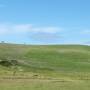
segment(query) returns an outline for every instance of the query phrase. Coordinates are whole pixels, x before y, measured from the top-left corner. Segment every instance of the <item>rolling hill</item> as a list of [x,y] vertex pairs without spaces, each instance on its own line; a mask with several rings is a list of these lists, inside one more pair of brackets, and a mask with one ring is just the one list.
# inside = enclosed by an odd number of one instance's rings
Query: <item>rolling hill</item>
[[[27,72],[40,73],[53,76],[56,77],[56,76],[59,77],[61,76],[76,77],[81,75],[81,77],[88,76],[89,78],[90,72],[90,46],[78,45],[27,45],[11,44],[2,44],[1,42],[0,47],[0,60],[15,60],[19,63],[18,64],[16,67],[20,68],[24,71],[22,72]],[[11,68],[3,67],[5,66],[0,65],[0,73],[4,70],[11,70]]]

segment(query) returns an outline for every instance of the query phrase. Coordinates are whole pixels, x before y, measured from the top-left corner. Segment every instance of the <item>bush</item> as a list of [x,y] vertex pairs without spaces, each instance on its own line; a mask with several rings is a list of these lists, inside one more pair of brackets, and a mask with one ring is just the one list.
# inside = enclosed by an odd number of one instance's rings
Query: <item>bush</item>
[[1,60],[0,63],[0,65],[8,67],[13,66],[19,65],[18,64],[17,60]]

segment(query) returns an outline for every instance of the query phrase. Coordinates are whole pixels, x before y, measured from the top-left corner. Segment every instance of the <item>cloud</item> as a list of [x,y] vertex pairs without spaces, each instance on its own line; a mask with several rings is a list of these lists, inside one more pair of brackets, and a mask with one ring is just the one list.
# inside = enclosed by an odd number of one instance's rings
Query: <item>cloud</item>
[[82,43],[85,45],[90,45],[90,41],[88,41],[86,42]]
[[31,31],[31,24],[0,24],[0,35],[5,35],[14,34],[18,34],[27,33],[30,29]]
[[8,34],[10,28],[6,25],[2,24],[0,24],[0,35],[3,35]]
[[0,24],[0,34],[4,34],[8,33],[6,34],[13,33],[24,33],[28,32],[41,33],[41,32],[44,33],[53,33],[51,34],[57,33],[61,31],[62,31],[62,29],[58,27],[36,27],[31,24]]
[[37,32],[50,33],[56,33],[62,31],[62,29],[58,27],[40,27],[38,28],[32,28],[32,31]]
[[60,32],[62,32],[62,29],[58,27],[35,27],[34,25],[30,24],[13,24],[7,23],[9,24],[5,23],[7,24],[0,24],[0,36],[8,36],[6,37],[10,36],[9,37],[11,36],[11,38],[15,37],[19,37],[17,38],[21,37],[34,40],[35,41],[48,42],[46,41],[51,42],[54,40],[55,41],[59,40],[62,36],[61,37]]
[[36,40],[34,41],[46,42],[53,43],[51,42],[59,41],[62,37],[60,34],[60,32],[64,31],[60,28],[58,27],[32,27],[31,32],[28,33],[28,37],[31,39]]
[[44,41],[51,41],[55,40],[55,41],[60,39],[61,38],[63,37],[61,35],[57,33],[53,33],[41,32],[36,32],[38,33],[33,33],[29,34],[29,37],[35,40]]
[[23,33],[31,31],[32,25],[30,24],[21,24],[17,25],[13,25],[12,30],[14,31],[12,32],[19,33]]

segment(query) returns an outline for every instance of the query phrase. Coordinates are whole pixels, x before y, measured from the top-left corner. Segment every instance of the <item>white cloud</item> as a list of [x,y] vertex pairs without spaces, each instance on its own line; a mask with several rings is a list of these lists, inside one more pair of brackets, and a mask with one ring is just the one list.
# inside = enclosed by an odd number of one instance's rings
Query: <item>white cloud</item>
[[28,32],[30,29],[31,31],[31,24],[0,24],[0,35],[4,35],[8,34],[6,35],[11,34],[20,34]]
[[59,41],[62,37],[60,32],[62,32],[62,29],[58,27],[35,27],[34,25],[30,24],[14,24],[7,23],[3,24],[0,24],[0,34],[1,38],[2,36],[7,38],[8,41],[8,38],[15,39],[26,40],[24,39],[31,40],[38,42],[38,41],[41,42],[47,42],[52,43],[54,40],[54,42]]
[[40,27],[38,28],[32,28],[32,31],[37,32],[50,33],[56,33],[62,31],[62,29],[57,27]]
[[41,33],[50,34],[54,34],[62,31],[62,29],[58,27],[35,27],[31,24],[0,24],[0,35],[6,35],[13,34],[17,34],[30,33]]
[[1,24],[0,25],[0,35],[8,34],[9,30],[9,27],[7,25]]
[[58,27],[40,27],[38,28],[34,27],[36,28],[33,27],[31,31],[33,31],[33,33],[29,33],[28,35],[30,39],[31,38],[34,40],[44,42],[49,42],[50,43],[54,41],[55,43],[58,39],[59,41],[62,37],[60,33],[62,32],[62,29]]
[[89,45],[90,47],[90,41],[85,42],[82,44],[86,45]]
[[17,25],[13,25],[12,29],[13,31],[14,32],[19,33],[23,33],[31,31],[32,25],[30,24],[21,24]]

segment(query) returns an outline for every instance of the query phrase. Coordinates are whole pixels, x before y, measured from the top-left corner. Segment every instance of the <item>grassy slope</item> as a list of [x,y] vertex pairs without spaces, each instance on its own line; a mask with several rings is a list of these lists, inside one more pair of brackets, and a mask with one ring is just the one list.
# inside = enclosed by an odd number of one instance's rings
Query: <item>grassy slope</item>
[[75,81],[67,82],[63,81],[65,82],[52,81],[44,80],[46,81],[40,80],[17,80],[13,79],[15,80],[1,80],[0,85],[0,90],[90,90],[90,82],[86,81],[85,82],[81,81]]
[[[0,90],[38,90],[51,90],[49,89],[56,90],[90,90],[90,70],[90,46],[74,45],[61,45],[43,46],[22,45],[6,44],[0,44],[0,58],[1,60],[8,59],[8,60],[15,59],[17,60],[22,64],[18,67],[20,67],[25,71],[23,72],[18,72],[18,74],[16,75],[22,76],[22,75],[28,78],[28,76],[32,75],[31,76],[32,78],[33,73],[38,74],[41,76],[38,78],[45,77],[42,79],[4,79],[6,80],[0,79]],[[8,68],[0,66],[0,76],[8,76],[12,75],[11,72],[12,74],[11,68]],[[49,77],[49,79],[45,79],[47,76],[47,78]],[[50,76],[51,77],[53,78],[50,79]]]
[[43,73],[44,71],[61,72],[65,73],[66,75],[66,72],[83,73],[88,73],[90,72],[89,68],[90,70],[90,48],[89,46],[75,45],[61,45],[43,46],[45,45],[39,46],[35,46],[29,45],[31,46],[23,45],[6,44],[0,44],[0,59],[14,59],[18,60],[22,63],[21,65],[23,69],[24,67],[25,71],[39,72],[38,71]]

